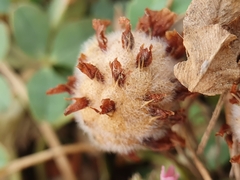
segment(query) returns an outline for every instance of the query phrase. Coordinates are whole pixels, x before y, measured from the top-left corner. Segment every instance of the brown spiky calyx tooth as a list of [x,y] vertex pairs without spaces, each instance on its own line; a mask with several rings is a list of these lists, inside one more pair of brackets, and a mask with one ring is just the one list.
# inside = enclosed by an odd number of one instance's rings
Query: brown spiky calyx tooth
[[112,73],[112,76],[114,80],[118,85],[119,87],[123,87],[126,77],[126,74],[125,76],[124,71],[121,64],[117,59],[116,57],[114,61],[109,63],[110,68]]
[[80,60],[79,61],[79,62],[77,66],[77,67],[80,71],[86,75],[91,79],[97,78],[96,79],[98,80],[96,81],[103,82],[104,82],[104,78],[103,75],[102,75],[97,67],[89,63],[85,63]]
[[107,26],[109,26],[111,22],[109,20],[93,19],[92,24],[93,27],[96,32],[96,35],[100,49],[104,51],[108,50],[107,49],[107,41],[108,41],[104,34]]
[[132,50],[134,46],[134,39],[133,35],[131,31],[131,27],[130,20],[125,17],[120,17],[119,19],[119,23],[123,25],[124,25],[125,29],[124,33],[123,31],[122,34],[122,39],[121,37],[122,43],[122,47],[125,49],[130,49]]
[[143,98],[143,101],[147,101],[158,102],[163,100],[166,95],[166,94],[152,93],[146,93]]
[[144,48],[144,44],[142,44],[142,47],[141,45],[140,50],[138,54],[137,53],[136,61],[136,65],[137,69],[139,67],[141,68],[146,67],[150,65],[152,61],[152,50],[153,46],[151,44],[149,48]]
[[166,31],[165,36],[166,39],[169,46],[166,49],[167,52],[172,56],[177,59],[178,59],[184,56],[186,52],[185,53],[185,48],[183,44],[183,39],[176,30],[172,30],[174,31]]
[[87,56],[85,54],[81,53],[79,58],[78,59],[79,62],[86,62],[87,60]]
[[240,92],[239,88],[240,80],[239,80],[235,82],[234,82],[231,88],[230,92],[232,96],[230,100],[229,98],[229,102],[232,104],[239,104],[240,102]]
[[137,25],[137,29],[146,33],[147,34],[151,35],[153,37],[160,37],[164,36],[166,31],[172,26],[176,18],[177,17],[175,13],[171,12],[169,9],[165,8],[160,11],[153,11],[147,8],[145,10],[145,15],[141,18],[140,18],[138,23]]
[[68,82],[65,84],[61,84],[53,88],[50,89],[45,93],[49,95],[55,94],[67,92],[67,93],[71,94],[73,93],[74,87],[76,81],[76,77],[74,76],[69,76],[68,78]]
[[67,100],[75,100],[75,102],[67,107],[64,113],[64,115],[68,115],[72,113],[82,109],[88,106],[89,102],[89,100],[85,97],[78,98],[74,97],[76,98],[70,98]]
[[175,147],[175,146],[179,146],[184,147],[185,145],[185,140],[174,132],[170,130],[169,129],[166,133],[166,137],[165,135],[163,138],[156,140],[152,138],[144,139],[143,144],[148,147],[149,147],[153,150],[158,151],[167,151]]
[[231,129],[229,125],[227,124],[223,124],[220,129],[216,134],[215,132],[215,136],[221,136],[222,137],[226,134],[231,134]]
[[115,106],[115,102],[114,101],[109,99],[110,98],[105,98],[107,99],[102,99],[101,103],[102,103],[100,107],[101,109],[101,111],[97,110],[96,108],[92,108],[91,106],[91,108],[97,112],[97,113],[101,114],[105,114],[112,113],[116,110]]
[[150,105],[149,106],[148,113],[153,117],[158,117],[158,119],[166,119],[170,116],[173,116],[175,113],[174,112],[169,110],[165,110],[161,108],[156,105],[152,105],[154,104]]

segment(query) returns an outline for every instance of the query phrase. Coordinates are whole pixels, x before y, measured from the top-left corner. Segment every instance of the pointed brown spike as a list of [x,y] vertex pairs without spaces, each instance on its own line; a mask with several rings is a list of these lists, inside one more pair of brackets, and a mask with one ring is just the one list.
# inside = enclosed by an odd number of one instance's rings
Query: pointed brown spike
[[216,134],[215,132],[215,136],[221,136],[222,137],[226,134],[230,134],[231,130],[229,125],[225,124],[223,124],[220,129]]
[[153,117],[158,117],[158,119],[163,120],[161,119],[166,119],[170,116],[173,116],[175,113],[172,111],[162,109],[156,105],[150,105],[148,110],[149,114]]
[[165,37],[169,46],[167,47],[166,51],[172,56],[177,59],[178,59],[184,56],[186,52],[185,53],[185,48],[183,44],[183,39],[176,30],[172,31],[168,31],[165,33]]
[[96,81],[103,82],[104,82],[104,78],[103,75],[102,75],[97,67],[89,63],[86,63],[79,61],[78,65],[77,66],[77,67],[80,71],[86,75],[91,79],[97,78],[96,79],[98,80]]
[[120,17],[119,19],[119,23],[123,25],[125,27],[125,31],[122,34],[122,47],[125,49],[130,49],[132,50],[134,46],[134,39],[133,35],[131,31],[131,27],[130,20],[125,17]]
[[85,97],[81,97],[83,98],[70,98],[70,100],[75,100],[75,102],[67,107],[64,113],[64,115],[68,115],[72,113],[82,109],[88,106],[89,102],[89,100]]
[[116,57],[115,60],[111,63],[110,61],[109,65],[112,73],[112,78],[113,76],[114,81],[118,83],[118,86],[123,87],[126,77],[125,73],[124,75],[124,69],[123,71],[121,63],[117,60],[117,59]]
[[151,51],[153,47],[154,46],[150,45],[149,49],[143,47],[145,46],[143,44],[140,48],[138,55],[137,53],[136,62],[136,67],[140,67],[141,68],[146,67],[150,65],[152,61],[152,51]]
[[93,19],[92,24],[93,27],[96,32],[96,36],[98,41],[99,46],[101,50],[106,51],[107,49],[107,39],[104,34],[105,31],[107,26],[109,26],[111,22],[108,20]]
[[176,18],[176,14],[170,11],[169,9],[165,8],[160,11],[153,11],[147,8],[146,10],[145,8],[145,15],[141,18],[140,18],[138,23],[137,25],[137,29],[146,33],[154,37],[160,37],[164,36],[165,32],[172,26]]
[[106,99],[104,99],[101,101],[102,105],[100,106],[101,110],[100,114],[106,114],[112,112],[114,112],[116,110],[115,107],[115,102],[111,100],[108,98]]
[[50,89],[45,93],[49,95],[55,94],[67,92],[67,93],[72,94],[73,92],[74,86],[76,81],[76,77],[72,76],[69,76],[68,78],[68,82],[65,84],[61,84],[53,88]]
[[87,58],[87,56],[85,54],[81,53],[79,58],[78,59],[79,62],[86,62]]
[[240,164],[240,155],[235,155],[237,156],[233,156],[230,160],[231,163],[236,163]]
[[149,101],[158,102],[163,100],[166,95],[167,94],[153,93],[146,93],[143,98],[143,101]]

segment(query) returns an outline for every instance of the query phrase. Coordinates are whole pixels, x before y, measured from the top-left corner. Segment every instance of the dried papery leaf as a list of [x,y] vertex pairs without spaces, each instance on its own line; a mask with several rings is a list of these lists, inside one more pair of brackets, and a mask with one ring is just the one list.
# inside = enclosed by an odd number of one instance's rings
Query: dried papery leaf
[[80,60],[77,66],[77,67],[80,71],[86,75],[91,79],[97,78],[96,79],[98,80],[96,81],[103,82],[104,82],[104,78],[103,75],[102,75],[97,67],[89,63],[85,63],[81,61]]
[[181,62],[174,67],[174,73],[181,83],[193,92],[198,92],[207,95],[212,95],[221,94],[227,90],[229,90],[233,82],[239,78],[240,72],[239,64],[236,62],[240,53],[240,40],[239,42],[240,34],[239,30],[240,24],[240,0],[226,0],[220,1],[216,0],[212,1],[204,0],[193,0],[187,11],[183,22],[184,30],[184,45],[186,49],[188,61],[184,62]]
[[164,36],[165,32],[172,26],[176,18],[176,14],[170,11],[169,9],[165,8],[160,11],[153,11],[147,8],[146,7],[145,14],[142,18],[140,18],[138,23],[137,25],[137,29],[142,31],[154,37],[160,37]]
[[183,23],[184,27],[184,34],[192,33],[191,31],[194,29],[198,29],[206,26],[215,24],[224,25],[228,24],[237,17],[240,16],[240,1],[238,0],[210,0],[212,1],[206,0],[192,0],[190,5],[187,10]]
[[125,27],[125,31],[122,34],[122,47],[125,49],[133,49],[134,45],[134,39],[133,35],[131,31],[131,27],[130,20],[125,17],[120,17],[119,19],[119,23],[123,25]]
[[124,75],[124,69],[123,71],[121,63],[117,60],[117,59],[116,57],[114,61],[109,63],[110,68],[112,73],[112,76],[115,82],[117,82],[117,83],[119,87],[123,87],[126,77],[125,73]]
[[185,47],[183,45],[183,39],[176,30],[172,31],[166,31],[165,36],[166,39],[169,46],[166,49],[167,52],[171,54],[170,55],[177,59],[181,58],[181,56],[182,58],[184,54],[185,56]]
[[68,82],[65,84],[61,84],[56,87],[50,89],[45,93],[49,95],[55,94],[67,92],[67,93],[72,94],[73,92],[74,86],[76,81],[76,77],[72,76],[69,76],[68,78]]
[[188,60],[183,62],[178,63],[174,68],[174,74],[183,85],[188,88],[189,91],[201,93],[207,95],[212,95],[221,94],[225,91],[230,88],[233,82],[238,78],[240,74],[240,70],[236,61],[237,54],[231,49],[231,44],[237,37],[225,30],[219,25],[210,25],[197,30],[191,33],[184,35],[184,43],[187,53]]
[[107,49],[107,39],[104,34],[105,31],[107,26],[109,26],[111,22],[109,20],[93,19],[92,24],[93,27],[96,32],[96,35],[100,49],[106,51]]
[[148,50],[148,48],[144,48],[144,46],[143,44],[140,48],[138,55],[137,53],[136,62],[136,67],[140,67],[141,68],[146,67],[150,65],[152,61],[152,50],[153,46],[151,44]]
[[81,97],[83,98],[69,98],[69,100],[75,100],[75,102],[67,107],[64,113],[64,115],[68,115],[72,113],[82,109],[88,106],[89,102],[89,100],[85,97]]

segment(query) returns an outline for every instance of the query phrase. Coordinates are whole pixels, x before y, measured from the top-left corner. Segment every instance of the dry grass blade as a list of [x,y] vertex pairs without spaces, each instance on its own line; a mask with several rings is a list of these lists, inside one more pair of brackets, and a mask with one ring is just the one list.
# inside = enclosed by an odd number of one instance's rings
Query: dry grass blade
[[219,99],[215,109],[212,116],[210,120],[207,128],[202,137],[201,142],[200,142],[197,150],[197,154],[201,154],[203,151],[206,145],[209,138],[211,132],[216,123],[218,118],[223,105],[226,94],[226,92],[222,94]]

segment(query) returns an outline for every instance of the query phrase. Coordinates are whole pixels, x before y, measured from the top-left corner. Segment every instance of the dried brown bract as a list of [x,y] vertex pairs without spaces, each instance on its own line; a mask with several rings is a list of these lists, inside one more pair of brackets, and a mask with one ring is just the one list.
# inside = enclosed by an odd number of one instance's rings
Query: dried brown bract
[[166,50],[166,51],[171,54],[170,55],[177,59],[181,58],[181,56],[182,58],[184,54],[185,56],[185,47],[183,45],[183,39],[176,30],[173,31],[166,31],[165,36],[166,39],[169,45]]
[[119,19],[119,23],[124,25],[125,26],[125,30],[122,34],[122,47],[125,49],[133,49],[134,43],[134,39],[133,35],[131,31],[131,27],[130,20],[125,17],[120,17]]
[[86,75],[91,79],[97,78],[96,79],[98,80],[96,81],[104,82],[104,78],[102,74],[100,72],[97,67],[89,63],[86,63],[79,61],[78,65],[77,66],[77,67],[80,71]]
[[160,37],[164,36],[166,31],[172,26],[176,18],[176,14],[170,11],[169,9],[165,8],[160,11],[153,11],[147,8],[146,7],[145,14],[142,18],[140,18],[138,23],[137,25],[137,29],[142,31],[152,36],[153,37]]
[[183,34],[184,38],[183,42],[187,52],[187,56],[188,60],[180,63],[175,66],[174,71],[175,75],[183,85],[187,87],[192,92],[198,92],[207,95],[212,95],[221,94],[231,88],[233,82],[237,80],[240,74],[240,68],[237,61],[240,53],[240,40],[239,42],[240,34],[239,30],[240,24],[240,1],[236,0],[210,1],[206,0],[193,0],[187,11],[183,22],[184,30]]
[[148,48],[144,48],[144,43],[140,48],[140,50],[138,54],[137,53],[136,62],[136,67],[140,67],[141,68],[149,66],[152,62],[152,50],[153,46],[151,44],[148,50]]
[[104,34],[104,33],[106,29],[106,27],[110,25],[110,21],[108,20],[93,19],[92,24],[95,31],[96,31],[96,35],[100,49],[104,50],[104,52],[107,48],[107,39]]
[[72,94],[74,89],[74,85],[76,81],[76,78],[73,76],[69,76],[68,78],[68,82],[65,84],[61,84],[56,87],[50,89],[45,93],[49,95],[54,94],[62,93],[66,92],[70,94]]
[[116,57],[115,60],[111,63],[110,61],[109,65],[111,69],[112,75],[113,78],[116,83],[117,81],[117,83],[121,88],[124,84],[124,82],[126,77],[124,73],[124,69],[123,71],[121,63],[117,60],[117,59]]
[[89,100],[85,97],[81,97],[83,98],[71,98],[68,100],[75,100],[75,102],[67,107],[64,113],[64,115],[68,115],[74,112],[78,111],[87,107],[89,103]]

